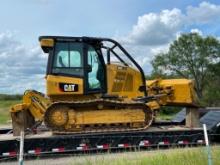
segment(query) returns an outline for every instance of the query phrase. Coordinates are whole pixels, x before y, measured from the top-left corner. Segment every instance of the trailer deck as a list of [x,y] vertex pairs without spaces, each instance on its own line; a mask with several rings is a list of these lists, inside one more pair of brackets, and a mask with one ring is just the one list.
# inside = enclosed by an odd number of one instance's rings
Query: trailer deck
[[[179,146],[185,146],[204,145],[204,137],[202,127],[194,128],[190,128],[185,126],[181,119],[181,121],[159,122],[154,123],[151,127],[145,130],[138,131],[122,132],[115,132],[84,133],[61,135],[56,135],[47,130],[42,128],[37,130],[36,134],[30,134],[25,136],[24,145],[24,156],[38,156],[60,154],[69,153],[73,154],[93,152],[112,151],[116,150],[135,149],[147,149],[164,147]],[[19,137],[14,137],[10,128],[7,128],[8,133],[5,133],[7,129],[0,130],[0,160],[8,157],[12,157],[16,158],[18,154],[19,148]],[[207,124],[208,128],[208,132],[210,137],[210,141],[220,138],[218,133],[220,126],[220,117],[219,119],[220,112],[215,112],[211,111],[213,112],[209,112],[200,119],[200,122]],[[213,139],[211,136],[211,134],[215,135]]]
[[[157,127],[155,126],[143,131],[123,132],[106,133],[82,134],[60,135],[53,135],[50,131],[40,132],[34,135],[26,135],[24,143],[24,154],[27,156],[39,155],[55,153],[62,153],[69,152],[73,153],[106,150],[122,149],[131,148],[138,148],[157,147],[175,145],[184,145],[203,144],[204,142],[202,130],[201,128],[192,129],[181,126],[167,126]],[[12,156],[16,157],[19,150],[19,137],[13,137],[12,134],[5,134],[0,136],[0,144],[1,148],[0,153],[0,158],[5,157]]]

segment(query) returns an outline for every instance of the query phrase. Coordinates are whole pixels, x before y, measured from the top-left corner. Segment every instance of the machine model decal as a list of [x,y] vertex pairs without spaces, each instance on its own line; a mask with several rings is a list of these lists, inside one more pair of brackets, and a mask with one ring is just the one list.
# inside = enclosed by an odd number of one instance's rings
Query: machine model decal
[[78,90],[78,84],[63,83],[59,83],[59,87],[62,92],[77,92]]

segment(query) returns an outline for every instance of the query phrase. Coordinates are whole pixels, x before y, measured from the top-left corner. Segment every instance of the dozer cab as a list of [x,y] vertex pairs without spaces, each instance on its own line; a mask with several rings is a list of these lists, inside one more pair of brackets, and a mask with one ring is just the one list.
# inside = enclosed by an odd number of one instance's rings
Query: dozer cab
[[195,99],[192,81],[184,79],[162,80],[154,80],[146,82],[143,70],[140,66],[134,59],[119,43],[114,40],[106,38],[80,37],[42,36],[39,39],[43,51],[49,54],[46,75],[46,96],[38,92],[31,90],[26,91],[23,97],[23,103],[15,105],[11,108],[11,112],[14,135],[18,135],[20,130],[35,127],[41,123],[44,122],[47,127],[55,133],[64,133],[93,132],[135,130],[145,129],[150,126],[154,119],[156,111],[163,105],[195,106]]

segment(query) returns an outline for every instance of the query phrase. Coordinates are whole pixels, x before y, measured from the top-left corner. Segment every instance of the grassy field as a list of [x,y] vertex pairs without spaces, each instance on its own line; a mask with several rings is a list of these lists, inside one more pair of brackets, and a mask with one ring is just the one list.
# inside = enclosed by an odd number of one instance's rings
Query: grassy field
[[[116,165],[206,165],[208,164],[206,152],[205,148],[200,147],[202,148],[184,149],[165,150],[161,151],[145,152],[124,153],[114,156],[113,156],[109,158],[105,157],[97,159],[96,158],[90,159],[91,158],[85,159],[84,163],[77,162],[71,164],[76,164],[81,165],[79,164],[96,165],[109,165],[107,164]],[[213,147],[212,150],[213,161],[213,165],[220,165],[220,147]]]
[[156,119],[159,120],[171,120],[172,118],[175,114],[169,114],[159,113],[159,115],[157,115]]
[[11,106],[20,102],[22,101],[18,100],[0,100],[0,124],[3,125],[8,124],[8,123],[10,119],[10,117],[9,110]]

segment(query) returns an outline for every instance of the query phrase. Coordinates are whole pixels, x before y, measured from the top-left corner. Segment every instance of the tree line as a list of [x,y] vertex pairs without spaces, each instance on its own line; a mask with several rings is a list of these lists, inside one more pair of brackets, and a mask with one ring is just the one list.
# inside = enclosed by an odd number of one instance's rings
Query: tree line
[[13,95],[5,94],[0,94],[0,101],[13,100],[21,100],[22,99],[22,95],[17,94]]
[[194,80],[196,94],[201,105],[208,106],[220,106],[220,40],[213,36],[203,36],[197,33],[188,33],[186,34],[182,34],[174,41],[170,45],[168,52],[162,53],[157,54],[152,61],[153,70],[151,74],[150,78],[185,78]]

